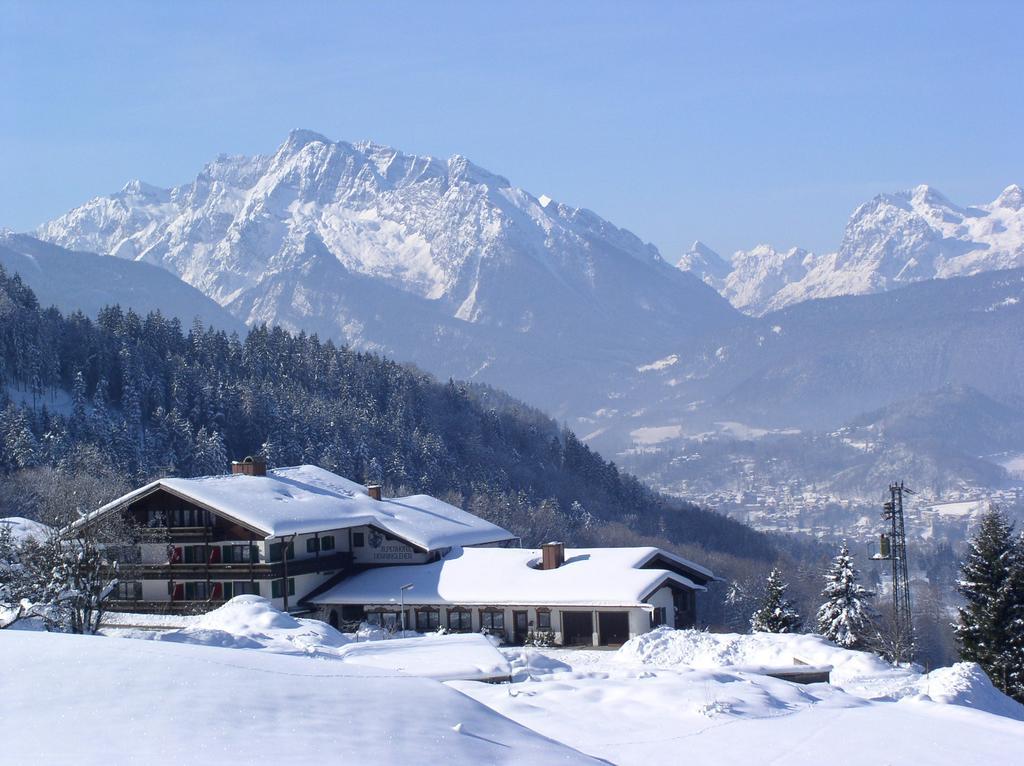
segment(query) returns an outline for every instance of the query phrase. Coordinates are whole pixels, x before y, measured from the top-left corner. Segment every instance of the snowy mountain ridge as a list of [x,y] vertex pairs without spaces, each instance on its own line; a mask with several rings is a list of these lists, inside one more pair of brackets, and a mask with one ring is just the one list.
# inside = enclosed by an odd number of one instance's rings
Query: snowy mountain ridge
[[698,262],[690,251],[679,260],[678,267],[692,272],[714,287],[736,307],[756,316],[809,299],[878,292],[921,280],[953,277],[1024,266],[1024,190],[1017,184],[1008,186],[992,203],[965,207],[958,206],[932,187],[924,184],[907,191],[880,195],[858,207],[849,219],[838,251],[818,256],[796,247],[783,253],[766,244],[735,254],[724,274],[704,265],[708,258],[723,260],[713,252]]
[[293,131],[272,156],[221,156],[205,166],[192,182],[166,190],[132,180],[118,193],[93,199],[38,229],[39,238],[73,249],[92,251],[162,266],[248,324],[277,324],[412,362],[436,374],[495,383],[558,414],[573,397],[607,395],[597,375],[585,380],[582,393],[579,376],[549,374],[554,366],[574,368],[599,354],[603,365],[630,371],[650,353],[744,318],[708,286],[664,261],[655,247],[589,211],[533,195],[458,155],[445,160],[407,154],[379,144],[334,142],[312,131]]
[[446,304],[454,317],[474,322],[523,323],[528,317],[503,314],[490,290],[485,271],[506,267],[513,258],[527,263],[532,271],[576,289],[594,286],[602,247],[658,270],[663,261],[655,248],[586,210],[542,201],[457,154],[446,161],[406,154],[378,144],[333,142],[311,131],[294,130],[273,156],[221,157],[206,166],[192,183],[165,190],[132,180],[118,194],[96,198],[39,229],[41,238],[64,245],[163,265],[225,306],[259,283],[265,273],[290,269],[307,258],[311,238],[323,246],[349,271],[378,278],[405,291]]

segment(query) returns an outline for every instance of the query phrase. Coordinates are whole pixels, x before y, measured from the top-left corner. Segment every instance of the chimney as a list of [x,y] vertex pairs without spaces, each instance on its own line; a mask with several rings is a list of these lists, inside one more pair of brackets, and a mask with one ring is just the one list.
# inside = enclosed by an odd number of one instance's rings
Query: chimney
[[563,542],[550,542],[542,545],[542,561],[541,570],[547,570],[556,569],[563,565],[565,561],[565,547]]
[[245,457],[242,461],[232,461],[232,474],[240,474],[250,476],[266,476],[267,468],[265,459],[258,456],[250,456]]
[[380,501],[382,498],[382,489],[381,485],[377,484],[368,484],[367,487],[367,492],[370,497],[375,500]]

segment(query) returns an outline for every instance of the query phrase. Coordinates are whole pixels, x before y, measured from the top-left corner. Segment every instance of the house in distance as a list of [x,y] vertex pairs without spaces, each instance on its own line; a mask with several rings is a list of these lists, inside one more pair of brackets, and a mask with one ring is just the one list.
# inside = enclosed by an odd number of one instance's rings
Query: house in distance
[[520,644],[535,635],[557,644],[615,645],[660,625],[683,627],[697,624],[696,594],[715,576],[705,568],[657,548],[566,549],[560,542],[535,550],[522,549],[513,533],[427,494],[385,499],[379,485],[364,486],[311,464],[270,470],[260,458],[250,458],[233,463],[231,475],[186,479],[162,478],[128,493],[86,516],[69,530],[74,534],[112,514],[121,514],[141,529],[134,578],[119,583],[114,608],[134,611],[204,611],[244,593],[265,596],[280,610],[311,613],[336,627],[362,621],[426,632],[444,628],[453,632],[486,631]]

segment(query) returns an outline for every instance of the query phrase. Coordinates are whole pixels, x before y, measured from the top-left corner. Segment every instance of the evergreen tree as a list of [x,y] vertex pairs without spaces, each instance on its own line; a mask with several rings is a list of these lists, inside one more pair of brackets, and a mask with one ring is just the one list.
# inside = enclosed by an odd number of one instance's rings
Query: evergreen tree
[[[778,552],[771,538],[723,516],[654,492],[600,456],[550,418],[503,393],[480,384],[440,383],[417,369],[308,335],[263,327],[253,328],[244,339],[195,324],[184,334],[179,321],[155,312],[144,317],[113,307],[101,310],[95,321],[80,313],[64,316],[55,309],[41,310],[30,289],[0,268],[0,303],[11,309],[0,326],[0,491],[17,473],[68,464],[81,447],[94,446],[104,463],[135,483],[162,476],[218,472],[221,461],[218,434],[229,458],[257,454],[264,442],[271,467],[314,461],[354,479],[407,485],[407,490],[470,500],[479,497],[481,506],[509,520],[503,525],[530,542],[543,532],[596,544],[684,543],[698,538],[710,551],[725,551],[760,562],[774,560]],[[11,402],[8,389],[70,397],[71,405],[51,413]]]
[[874,595],[858,583],[860,576],[855,567],[845,540],[826,574],[826,583],[821,595],[825,600],[817,612],[818,631],[827,639],[844,648],[863,648],[870,637],[872,610],[868,600]]
[[954,627],[962,659],[977,662],[985,671],[998,688],[1024,702],[1024,575],[1024,544],[1021,537],[1013,534],[1013,523],[994,505],[983,516],[975,534],[969,542],[966,559],[962,563],[958,590],[967,603],[958,609],[959,621]]
[[111,446],[114,427],[109,410],[107,391],[108,385],[106,378],[101,376],[95,388],[92,404],[92,410],[88,418],[89,430],[95,443],[102,448]]
[[802,626],[802,619],[786,596],[788,586],[783,579],[781,572],[776,568],[770,572],[766,585],[764,596],[760,607],[752,615],[750,623],[752,631],[757,632],[784,633],[799,633]]
[[215,431],[209,434],[205,426],[200,428],[196,435],[194,452],[192,456],[190,473],[194,476],[208,476],[222,474],[228,470],[228,458],[226,449],[221,435]]
[[88,434],[87,428],[86,385],[83,373],[79,369],[75,374],[72,386],[72,409],[69,427],[72,436],[77,439],[85,439]]

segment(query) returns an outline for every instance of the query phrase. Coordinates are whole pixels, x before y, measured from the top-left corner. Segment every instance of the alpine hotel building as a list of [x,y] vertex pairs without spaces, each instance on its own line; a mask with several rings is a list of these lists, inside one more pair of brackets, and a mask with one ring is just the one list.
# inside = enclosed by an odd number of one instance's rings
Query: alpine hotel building
[[657,548],[566,549],[561,543],[549,543],[540,550],[524,550],[511,532],[426,494],[386,499],[377,485],[364,486],[310,464],[268,471],[260,459],[249,458],[233,464],[231,475],[186,479],[159,479],[119,498],[78,521],[71,533],[112,513],[130,516],[142,529],[139,578],[119,583],[114,608],[135,611],[205,611],[243,593],[267,596],[278,609],[317,616],[338,628],[366,620],[387,627],[400,627],[404,608],[406,626],[424,633],[444,627],[453,632],[488,631],[516,644],[537,633],[558,644],[616,645],[659,625],[687,627],[697,624],[696,595],[715,577],[708,569]]

